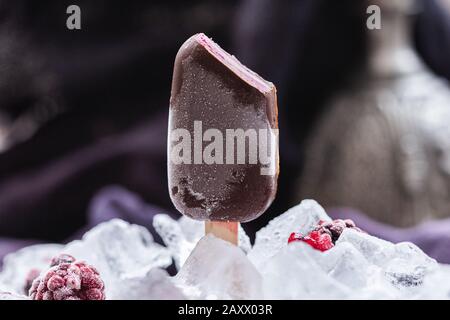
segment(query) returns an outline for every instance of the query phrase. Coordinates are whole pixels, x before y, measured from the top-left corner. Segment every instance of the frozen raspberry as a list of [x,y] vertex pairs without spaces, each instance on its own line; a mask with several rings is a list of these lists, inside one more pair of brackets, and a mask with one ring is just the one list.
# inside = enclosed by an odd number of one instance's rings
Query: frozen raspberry
[[61,255],[52,259],[50,269],[39,277],[33,281],[32,285],[29,291],[29,296],[34,300],[105,300],[104,288],[104,284],[97,270],[93,267],[81,261],[76,261],[72,256],[66,255]]
[[75,261],[75,259],[73,256],[66,254],[59,254],[61,255],[52,258],[51,260],[50,267],[52,267],[58,265],[62,263],[71,263]]
[[337,219],[333,221],[324,221],[320,220],[318,224],[308,235],[304,236],[298,233],[291,233],[287,243],[298,241],[302,241],[307,243],[317,250],[324,251],[331,249],[339,238],[343,231],[347,228],[350,228],[362,232],[362,230],[358,228],[352,220],[348,219],[345,220]]
[[352,220],[348,219],[343,220],[341,219],[337,219],[335,220],[326,222],[322,221],[320,221],[318,225],[315,229],[316,230],[330,234],[332,238],[334,243],[338,240],[343,231],[347,228],[349,228],[362,232],[361,228],[356,227],[355,223]]
[[289,239],[288,238],[288,243],[294,242],[297,241],[301,241],[303,237],[300,233],[297,233],[293,232],[292,234],[291,232]]
[[309,235],[305,236],[301,236],[300,234],[296,233],[292,233],[289,238],[288,243],[294,242],[297,241],[302,241],[307,243],[314,248],[321,251],[325,251],[332,248],[334,245],[331,236],[327,233],[322,233],[318,231],[312,231]]

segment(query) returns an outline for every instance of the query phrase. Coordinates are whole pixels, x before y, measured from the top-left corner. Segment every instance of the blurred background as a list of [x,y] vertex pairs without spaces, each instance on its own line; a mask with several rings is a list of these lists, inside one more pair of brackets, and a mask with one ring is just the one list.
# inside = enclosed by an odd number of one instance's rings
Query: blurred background
[[[116,217],[146,226],[152,231],[151,222],[154,214],[163,212],[178,217],[167,192],[166,159],[167,118],[173,63],[178,48],[191,35],[203,31],[248,66],[277,86],[279,99],[281,170],[277,198],[265,215],[243,226],[251,236],[271,219],[306,198],[316,199],[334,218],[349,217],[371,234],[393,241],[412,241],[441,262],[450,263],[450,70],[450,0],[333,0],[135,1],[0,1],[0,257],[25,245],[40,242],[65,242],[77,237],[97,223]],[[66,9],[71,3],[81,7],[81,30],[68,30]],[[366,8],[373,3],[381,7],[381,29],[368,30]]]

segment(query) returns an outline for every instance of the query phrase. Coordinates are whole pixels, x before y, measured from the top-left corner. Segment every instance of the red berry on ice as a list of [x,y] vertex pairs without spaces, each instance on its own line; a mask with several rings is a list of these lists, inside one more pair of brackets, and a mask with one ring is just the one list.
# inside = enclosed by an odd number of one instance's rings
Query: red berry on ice
[[331,249],[339,238],[343,231],[347,228],[350,228],[362,232],[362,230],[355,226],[355,224],[352,220],[348,219],[345,220],[337,219],[333,221],[327,221],[319,220],[318,224],[308,235],[304,236],[298,233],[291,233],[287,243],[298,241],[302,241],[307,243],[314,248],[321,251],[325,251]]
[[291,233],[290,238],[289,236],[288,243],[289,243],[297,241],[301,241],[307,243],[314,248],[321,251],[325,251],[333,247],[334,245],[333,243],[330,235],[326,233],[321,233],[318,231],[312,231],[309,235],[305,236],[302,236],[298,233]]
[[29,296],[34,300],[105,300],[104,284],[97,270],[93,267],[81,261],[77,261],[72,256],[66,255],[61,255],[52,259],[51,266],[49,270],[34,280],[29,291]]
[[303,237],[298,233],[293,232],[292,234],[291,232],[290,238],[289,236],[288,243],[289,243],[297,241],[301,241]]
[[318,231],[312,231],[309,235],[303,238],[302,240],[310,245],[314,248],[321,251],[325,251],[332,248],[334,245],[332,241],[332,239],[330,235],[326,233],[322,233]]

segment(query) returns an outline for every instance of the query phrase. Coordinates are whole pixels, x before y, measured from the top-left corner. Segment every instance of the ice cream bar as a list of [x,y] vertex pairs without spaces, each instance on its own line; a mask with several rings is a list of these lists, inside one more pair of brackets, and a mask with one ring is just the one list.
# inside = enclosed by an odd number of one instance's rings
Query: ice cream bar
[[182,214],[198,220],[226,222],[231,221],[246,222],[255,219],[265,211],[273,200],[276,192],[278,172],[278,130],[276,90],[275,86],[244,66],[233,56],[226,52],[204,34],[196,34],[187,40],[179,50],[175,60],[170,104],[168,146],[168,176],[170,197],[175,206]]

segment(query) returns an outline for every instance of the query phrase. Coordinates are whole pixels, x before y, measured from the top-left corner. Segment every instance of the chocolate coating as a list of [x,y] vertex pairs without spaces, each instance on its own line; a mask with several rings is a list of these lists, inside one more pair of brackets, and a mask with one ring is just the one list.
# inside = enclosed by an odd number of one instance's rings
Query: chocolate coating
[[[225,160],[225,150],[228,145],[225,140],[227,129],[252,129],[258,133],[260,129],[265,129],[269,138],[276,136],[278,128],[276,90],[275,86],[248,69],[203,34],[197,34],[188,39],[181,47],[175,60],[169,116],[168,165],[169,193],[175,206],[182,214],[198,220],[229,221],[247,222],[260,216],[272,202],[276,193],[278,173],[278,144],[272,146],[270,164],[261,164],[259,157],[257,163],[249,161],[249,139],[245,144],[246,161],[242,164],[230,163]],[[195,143],[194,121],[201,121],[202,133],[211,128],[217,129],[223,134],[224,160],[209,164],[194,159],[191,164],[177,164],[170,160],[175,145],[180,142],[172,135],[175,129],[188,129],[193,147]],[[275,168],[272,175],[263,175],[261,170],[269,165]],[[204,150],[215,138],[208,141],[202,141],[198,145]],[[237,159],[237,143],[235,139],[234,158]]]

